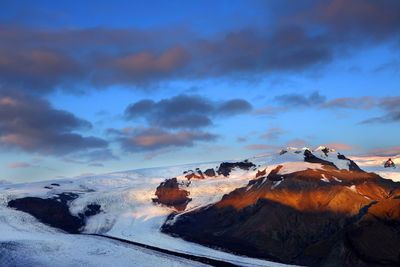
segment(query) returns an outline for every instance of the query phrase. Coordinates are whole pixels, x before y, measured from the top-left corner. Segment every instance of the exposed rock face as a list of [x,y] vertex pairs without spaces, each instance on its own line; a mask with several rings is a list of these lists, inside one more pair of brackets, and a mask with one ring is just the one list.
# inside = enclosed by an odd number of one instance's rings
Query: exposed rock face
[[101,210],[101,206],[97,204],[90,204],[85,208],[84,213],[77,216],[72,215],[69,210],[68,202],[78,197],[78,195],[71,193],[58,194],[56,197],[46,199],[35,197],[28,197],[12,200],[8,202],[8,206],[16,209],[22,211],[29,213],[40,221],[51,226],[65,231],[71,233],[79,233],[85,224],[86,218],[98,214]]
[[307,149],[307,150],[304,151],[304,160],[305,162],[314,163],[319,163],[323,165],[331,166],[337,168],[332,162],[321,159],[315,156],[311,151]]
[[176,210],[181,211],[185,209],[187,205],[191,200],[188,196],[189,196],[189,192],[180,188],[176,178],[171,178],[173,179],[168,179],[161,183],[157,188],[155,194],[157,197],[157,199],[153,199],[154,202],[162,204],[167,206],[174,207]]
[[241,162],[236,162],[232,163],[226,162],[221,163],[217,171],[218,174],[220,175],[229,176],[230,173],[232,169],[237,168],[243,169],[244,170],[248,170],[253,167],[255,167],[256,166],[252,163],[248,161],[245,161]]
[[210,168],[212,169],[207,169],[204,173],[206,176],[211,177],[215,177],[216,175],[215,171],[213,170],[215,169]]
[[258,170],[256,175],[255,178],[258,178],[266,175],[266,169],[265,169],[262,171]]
[[396,168],[395,164],[394,163],[391,159],[390,157],[384,164],[384,167],[387,168],[389,167]]
[[237,189],[226,195],[216,204],[180,215],[173,224],[164,224],[162,231],[196,242],[210,246],[216,246],[238,253],[293,264],[317,266],[355,266],[400,265],[400,184],[382,178],[376,174],[356,171],[339,170],[333,166],[325,165],[323,169],[313,170],[309,169],[283,175],[279,174],[281,166],[270,172],[268,176],[253,180],[245,187]]
[[204,179],[204,176],[202,172],[200,171],[195,172],[197,173],[190,171],[189,170],[188,174],[185,175],[185,177],[189,180],[193,178],[198,179]]
[[355,162],[349,159],[343,155],[342,154],[338,154],[338,159],[345,160],[349,161],[349,170],[351,171],[364,172]]

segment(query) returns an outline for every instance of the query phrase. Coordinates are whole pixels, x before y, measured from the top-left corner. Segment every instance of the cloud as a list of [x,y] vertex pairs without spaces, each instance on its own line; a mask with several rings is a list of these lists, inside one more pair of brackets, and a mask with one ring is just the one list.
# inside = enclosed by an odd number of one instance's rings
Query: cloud
[[280,95],[275,97],[275,101],[276,101],[285,107],[291,108],[306,107],[317,106],[325,102],[326,98],[326,97],[321,95],[317,92],[312,92],[309,96],[305,96],[302,94],[295,94],[297,93],[290,94],[286,94]]
[[260,136],[260,138],[275,139],[279,138],[282,135],[286,133],[287,133],[287,131],[282,129],[283,128],[277,127],[272,127],[267,130],[266,131],[265,133]]
[[141,100],[128,106],[125,111],[125,115],[127,119],[134,120],[143,117],[152,125],[169,129],[187,128],[191,129],[204,127],[212,124],[211,118],[219,116],[231,116],[244,113],[251,111],[252,107],[250,103],[242,99],[236,99],[225,101],[220,103],[198,95],[192,95],[180,94],[180,95],[172,97],[168,99],[163,99],[157,102],[150,99]]
[[385,123],[396,122],[400,121],[400,96],[382,97],[378,97],[364,96],[362,97],[352,97],[336,98],[328,101],[320,106],[319,108],[326,109],[324,108],[335,109],[362,109],[367,110],[375,108],[384,111],[385,113],[384,115],[371,118],[362,121],[361,124],[380,123]]
[[251,150],[277,150],[281,148],[278,146],[262,144],[252,144],[254,145],[245,146],[246,149]]
[[377,97],[364,96],[362,97],[352,97],[336,98],[329,101],[328,101],[320,106],[320,108],[334,108],[355,109],[370,109],[376,106],[377,104]]
[[15,163],[11,163],[6,166],[9,168],[29,168],[34,167],[30,164],[25,162],[13,162]]
[[385,111],[385,114],[381,116],[368,119],[365,120],[361,122],[362,124],[377,123],[385,123],[396,122],[400,122],[400,96],[395,96],[391,97],[388,97],[380,98],[375,106]]
[[145,154],[145,159],[148,160],[149,160],[160,155],[168,153],[176,150],[176,148],[172,147],[166,147],[153,151],[151,151]]
[[84,120],[78,118],[71,113],[53,108],[48,101],[25,94],[2,90],[0,93],[0,145],[9,148],[17,148],[25,151],[38,153],[45,155],[63,155],[74,152],[82,151],[95,148],[104,148],[108,145],[105,140],[91,136],[86,137],[73,132],[79,130],[91,129],[91,124]]
[[241,99],[233,99],[235,100],[231,100],[221,103],[219,106],[217,110],[217,114],[226,115],[234,115],[248,112],[252,110],[252,107],[250,103],[245,100]]
[[392,147],[377,149],[373,149],[368,152],[368,155],[381,156],[390,156],[399,155],[400,153],[400,146],[392,146]]
[[311,15],[308,19],[312,21],[329,27],[333,33],[345,35],[341,38],[349,37],[356,34],[359,38],[363,37],[376,41],[391,37],[399,33],[400,19],[398,15],[400,11],[400,4],[398,1],[348,0],[333,0],[331,1],[316,1],[314,7],[307,11],[304,15]]
[[301,139],[295,139],[293,140],[292,140],[286,143],[286,146],[289,147],[302,147],[306,146],[307,142]]
[[194,80],[204,78],[250,78],[271,73],[282,72],[304,71],[314,68],[319,69],[337,58],[349,54],[352,50],[398,40],[400,31],[400,5],[398,1],[349,0],[324,0],[320,1],[307,1],[296,4],[291,1],[283,1],[247,2],[248,8],[255,10],[265,9],[265,12],[256,12],[252,21],[263,21],[266,13],[270,19],[265,22],[238,28],[233,28],[211,35],[199,34],[189,28],[156,28],[143,30],[131,28],[70,28],[45,29],[21,24],[21,19],[0,23],[0,82],[4,85],[41,94],[48,93],[60,87],[69,91],[74,90],[83,83],[100,88],[112,85],[128,85],[135,89],[175,80]]
[[266,115],[270,117],[274,117],[280,113],[288,110],[288,108],[286,107],[279,107],[269,106],[271,107],[267,107],[254,110],[252,114],[257,115]]
[[105,166],[101,163],[93,162],[94,163],[90,163],[87,165],[94,167],[101,167]]
[[0,185],[12,184],[13,183],[7,180],[1,179],[0,179]]
[[280,105],[278,106],[270,106],[253,111],[252,115],[265,115],[269,117],[273,118],[280,114],[280,113],[295,109],[302,108],[308,108],[315,107],[320,105],[326,101],[326,97],[320,94],[319,92],[315,91],[308,95],[294,93],[278,95],[274,97],[274,101]]
[[352,150],[356,148],[356,147],[346,143],[341,143],[335,142],[337,143],[328,143],[323,145],[323,146],[337,150]]
[[115,130],[111,131],[117,135],[117,139],[120,143],[122,148],[126,151],[131,152],[154,151],[166,148],[189,147],[194,146],[196,142],[208,142],[216,140],[218,136],[207,132],[195,131],[187,131],[169,132],[159,128],[153,127],[138,127],[132,128],[126,128],[121,131]]
[[246,142],[247,141],[247,137],[237,137],[236,141],[239,142]]

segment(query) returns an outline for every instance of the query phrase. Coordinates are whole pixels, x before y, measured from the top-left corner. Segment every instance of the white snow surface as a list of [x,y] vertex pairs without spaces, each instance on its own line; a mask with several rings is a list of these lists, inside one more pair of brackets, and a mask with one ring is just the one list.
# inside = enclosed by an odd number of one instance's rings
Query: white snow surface
[[[208,168],[216,168],[220,162],[215,162],[167,167],[140,169],[72,179],[64,179],[31,183],[0,185],[0,249],[4,249],[4,244],[8,244],[7,254],[11,256],[4,258],[0,250],[0,263],[13,260],[13,253],[27,254],[26,259],[34,265],[51,266],[71,265],[84,266],[125,266],[129,265],[142,266],[201,266],[199,262],[194,262],[121,243],[90,236],[69,235],[42,224],[28,214],[11,209],[6,207],[9,200],[28,196],[47,198],[63,192],[78,193],[79,197],[70,203],[70,213],[79,214],[88,204],[95,203],[100,204],[102,212],[89,218],[84,230],[87,233],[99,233],[183,253],[207,257],[230,262],[242,266],[286,266],[276,263],[232,254],[213,249],[164,234],[159,230],[173,209],[152,203],[157,186],[167,178],[176,177],[182,188],[190,192],[191,199],[185,212],[217,202],[226,194],[237,188],[246,186],[250,180],[254,179],[258,170],[266,170],[266,175],[279,165],[283,165],[278,174],[286,174],[302,170],[322,168],[321,164],[308,163],[304,162],[304,149],[290,148],[283,154],[267,155],[248,159],[258,166],[249,170],[234,169],[228,177],[221,176],[206,178],[205,180],[195,179],[187,180],[182,171],[200,169],[204,172]],[[326,156],[321,147],[313,151],[314,156],[333,162],[338,168],[348,169],[350,161],[338,159],[336,151],[330,150]],[[398,169],[388,170],[374,166],[374,170],[384,177],[400,181]],[[43,188],[52,183],[61,184],[50,189]],[[280,182],[275,182],[273,188],[279,187]],[[321,179],[329,183],[327,178]],[[13,251],[13,246],[19,248]]]
[[[70,202],[70,210],[72,214],[79,214],[88,204],[96,203],[101,205],[102,212],[89,218],[83,232],[90,233],[99,233],[183,253],[207,257],[230,262],[242,266],[285,266],[285,265],[228,253],[193,243],[161,233],[160,228],[173,209],[159,205],[154,204],[152,200],[157,187],[166,178],[177,177],[179,182],[188,182],[181,173],[185,170],[199,168],[203,170],[210,167],[215,167],[216,163],[209,163],[161,168],[135,170],[109,174],[84,177],[77,179],[68,179],[38,182],[27,184],[4,185],[0,186],[0,231],[9,233],[0,237],[0,242],[17,244],[19,251],[23,251],[29,254],[27,261],[46,266],[68,265],[89,266],[109,266],[115,263],[115,258],[119,259],[121,255],[131,253],[128,257],[116,262],[118,266],[134,265],[141,266],[180,266],[184,264],[190,266],[198,266],[197,262],[193,263],[176,257],[163,256],[157,263],[158,253],[138,248],[132,249],[128,246],[96,237],[71,235],[62,233],[42,224],[28,214],[5,207],[10,199],[31,196],[47,198],[63,192],[77,193],[80,197]],[[218,202],[223,195],[230,192],[236,188],[246,186],[249,180],[255,178],[256,170],[245,171],[236,168],[228,178],[221,176],[204,180],[191,179],[189,186],[183,185],[190,193],[192,200],[188,206],[188,210]],[[0,259],[0,261],[12,261],[12,259]],[[51,186],[54,182],[60,186]],[[19,221],[24,221],[23,228]],[[43,188],[50,185],[51,189]],[[106,261],[101,259],[109,257]],[[97,254],[101,255],[97,260]]]

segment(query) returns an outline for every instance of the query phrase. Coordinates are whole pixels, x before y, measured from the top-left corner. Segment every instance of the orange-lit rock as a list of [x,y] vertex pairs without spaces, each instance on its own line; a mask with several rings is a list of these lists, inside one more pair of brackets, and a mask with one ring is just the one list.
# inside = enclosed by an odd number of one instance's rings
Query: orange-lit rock
[[293,264],[317,266],[365,266],[400,265],[400,184],[382,178],[376,174],[359,171],[338,170],[335,166],[326,165],[321,169],[309,169],[287,174],[280,174],[281,166],[271,171],[267,176],[250,181],[246,187],[239,188],[226,195],[216,204],[183,214],[177,218],[174,224],[165,224],[162,230],[188,240],[211,246],[216,246],[238,253]]

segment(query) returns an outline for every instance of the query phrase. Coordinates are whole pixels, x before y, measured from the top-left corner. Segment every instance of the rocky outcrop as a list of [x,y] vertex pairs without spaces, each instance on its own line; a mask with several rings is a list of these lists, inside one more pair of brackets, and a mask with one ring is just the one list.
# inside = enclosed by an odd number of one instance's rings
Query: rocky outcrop
[[314,170],[310,169],[282,175],[278,173],[282,167],[278,166],[266,176],[250,181],[246,187],[239,188],[226,195],[216,204],[182,214],[172,223],[165,223],[161,231],[195,242],[214,247],[219,247],[233,252],[290,264],[313,266],[365,266],[400,265],[400,184],[382,178],[374,173],[340,170],[333,166],[325,165],[322,169]]
[[389,167],[393,168],[397,168],[396,167],[394,163],[390,157],[384,164],[385,169],[386,168],[391,168]]
[[266,175],[266,169],[265,169],[262,171],[258,170],[256,174],[255,178],[258,178]]
[[319,163],[323,165],[330,166],[337,168],[332,162],[321,159],[315,156],[310,150],[306,149],[305,151],[304,149],[304,160],[305,162],[314,163]]
[[88,205],[83,212],[75,216],[70,213],[68,203],[78,197],[78,195],[73,193],[63,193],[51,198],[46,199],[35,197],[26,197],[12,200],[8,202],[8,206],[30,214],[43,223],[73,234],[80,233],[84,226],[87,218],[101,212],[101,206],[94,203]]
[[215,177],[216,175],[215,171],[213,171],[215,170],[211,168],[209,169],[208,169],[205,171],[204,172],[205,175],[209,177]]
[[345,160],[347,160],[349,163],[349,170],[352,171],[360,172],[364,172],[354,161],[349,159],[343,155],[342,154],[338,154],[338,159]]
[[248,170],[253,167],[255,167],[256,166],[252,163],[246,160],[242,162],[233,162],[235,163],[225,162],[221,163],[217,171],[218,174],[227,177],[234,168],[239,168],[244,170]]
[[195,172],[191,170],[187,171],[185,177],[186,178],[189,180],[193,178],[198,179],[203,179],[205,178],[201,170],[197,168]]
[[185,190],[180,188],[176,178],[170,178],[172,179],[167,179],[158,186],[156,190],[155,195],[158,197],[152,200],[156,203],[159,203],[167,206],[172,207],[179,211],[183,211],[191,200],[188,196],[189,196],[189,192]]

